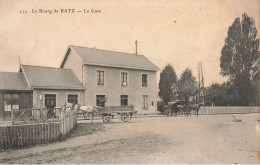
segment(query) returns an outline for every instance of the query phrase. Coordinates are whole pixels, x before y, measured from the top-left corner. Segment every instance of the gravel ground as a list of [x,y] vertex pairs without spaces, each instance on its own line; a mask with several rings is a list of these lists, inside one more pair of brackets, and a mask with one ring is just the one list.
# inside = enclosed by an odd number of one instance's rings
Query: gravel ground
[[196,163],[204,164],[205,163],[223,163],[228,164],[241,163],[245,164],[256,163],[256,154],[257,148],[255,127],[260,114],[237,114],[236,117],[242,119],[242,122],[232,122],[232,115],[218,115],[193,117],[162,117],[140,118],[134,118],[128,123],[122,123],[115,119],[112,124],[99,125],[101,121],[97,120],[92,124],[85,120],[80,120],[79,123],[86,123],[79,126],[83,131],[77,131],[66,141],[34,146],[34,147],[19,149],[10,149],[0,153],[0,163],[56,163],[73,164],[77,163],[90,164],[98,163],[101,164],[111,164],[115,163],[126,164],[138,164],[157,163],[161,164]]

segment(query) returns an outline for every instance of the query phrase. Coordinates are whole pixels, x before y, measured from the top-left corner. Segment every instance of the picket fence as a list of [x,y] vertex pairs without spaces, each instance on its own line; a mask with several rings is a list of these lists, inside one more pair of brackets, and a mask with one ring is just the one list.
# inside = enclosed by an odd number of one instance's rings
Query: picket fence
[[255,113],[259,113],[260,111],[260,107],[256,106],[252,107],[247,107],[239,106],[241,107],[232,106],[224,107],[226,106],[220,107],[222,106],[218,106],[214,107],[201,107],[199,111],[199,114],[204,115],[211,115],[228,114],[238,114]]
[[62,116],[60,122],[60,128],[61,128],[60,130],[63,136],[64,135],[65,135],[72,130],[77,123],[77,110],[72,110],[74,111],[65,112]]
[[3,149],[10,148],[27,146],[34,145],[42,143],[46,143],[55,141],[62,138],[67,135],[66,134],[72,130],[77,123],[77,112],[78,111],[74,110],[72,111],[64,112],[60,114],[61,116],[59,121],[57,121],[46,123],[36,123],[19,125],[5,126],[0,127],[0,148]]

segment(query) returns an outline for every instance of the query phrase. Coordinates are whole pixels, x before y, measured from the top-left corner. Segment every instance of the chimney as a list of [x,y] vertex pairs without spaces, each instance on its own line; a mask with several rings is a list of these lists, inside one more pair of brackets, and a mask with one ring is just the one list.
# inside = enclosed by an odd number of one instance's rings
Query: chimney
[[138,54],[137,49],[138,41],[136,39],[135,43],[136,47],[136,56]]

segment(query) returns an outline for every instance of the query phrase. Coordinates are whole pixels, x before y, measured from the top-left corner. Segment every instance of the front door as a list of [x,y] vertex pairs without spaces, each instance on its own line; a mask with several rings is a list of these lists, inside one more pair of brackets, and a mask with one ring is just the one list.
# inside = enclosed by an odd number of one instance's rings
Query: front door
[[56,95],[54,94],[45,94],[45,106],[47,109],[47,117],[50,118],[55,117],[54,111],[54,107],[56,107]]

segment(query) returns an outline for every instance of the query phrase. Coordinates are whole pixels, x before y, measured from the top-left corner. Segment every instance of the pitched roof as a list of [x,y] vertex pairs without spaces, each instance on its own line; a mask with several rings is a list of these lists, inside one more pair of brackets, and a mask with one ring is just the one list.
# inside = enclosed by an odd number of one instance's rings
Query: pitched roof
[[[157,71],[160,69],[155,65],[143,55],[139,55],[120,52],[111,51],[98,49],[94,48],[90,48],[77,46],[70,45],[68,51],[70,49],[74,50],[81,59],[83,63],[83,64],[96,65],[104,66],[117,67],[124,68],[137,69],[146,70]],[[67,53],[61,65],[61,69],[66,61],[66,60],[68,53]]]
[[0,90],[30,90],[25,79],[23,75],[23,73],[13,72],[0,72]]
[[82,90],[86,89],[84,87],[71,69],[64,69],[48,67],[37,66],[21,65],[22,70],[24,73],[26,79],[30,87],[30,88],[41,89],[75,89]]

